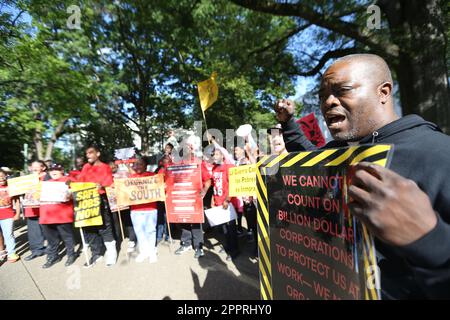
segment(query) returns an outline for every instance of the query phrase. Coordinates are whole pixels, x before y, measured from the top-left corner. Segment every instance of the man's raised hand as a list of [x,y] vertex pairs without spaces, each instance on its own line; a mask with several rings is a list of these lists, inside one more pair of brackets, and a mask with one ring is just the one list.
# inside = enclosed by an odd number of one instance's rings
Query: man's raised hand
[[295,104],[293,101],[286,99],[281,99],[276,102],[274,109],[276,113],[276,117],[279,122],[285,122],[289,121],[294,114],[295,110]]

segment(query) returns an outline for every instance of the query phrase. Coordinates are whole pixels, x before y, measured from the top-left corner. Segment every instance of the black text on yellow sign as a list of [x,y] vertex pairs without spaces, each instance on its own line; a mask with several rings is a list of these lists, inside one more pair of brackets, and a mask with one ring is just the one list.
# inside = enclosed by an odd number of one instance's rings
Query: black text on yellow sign
[[74,201],[75,223],[75,227],[82,227],[93,226],[102,224],[102,218],[100,212],[100,197],[98,193],[97,188],[91,188],[87,189],[74,192]]

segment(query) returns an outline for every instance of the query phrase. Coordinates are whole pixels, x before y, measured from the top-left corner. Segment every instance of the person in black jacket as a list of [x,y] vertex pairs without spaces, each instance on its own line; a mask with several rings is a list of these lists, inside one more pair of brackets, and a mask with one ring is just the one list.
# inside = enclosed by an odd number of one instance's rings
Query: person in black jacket
[[[370,54],[356,54],[340,58],[326,70],[321,81],[319,96],[322,114],[334,139],[322,148],[334,148],[357,144],[374,143],[395,144],[390,169],[383,170],[373,165],[359,166],[356,171],[357,179],[350,192],[354,200],[355,215],[362,219],[376,237],[377,258],[381,271],[381,290],[383,299],[450,299],[450,181],[447,176],[450,171],[450,137],[442,133],[438,126],[415,115],[409,115],[401,118],[395,113],[392,92],[392,80],[389,68],[383,58]],[[281,123],[288,152],[310,150],[317,148],[307,140],[293,117],[295,106],[290,100],[280,100],[275,106],[277,118]],[[419,196],[418,187],[429,197]],[[433,210],[427,207],[428,200]]]

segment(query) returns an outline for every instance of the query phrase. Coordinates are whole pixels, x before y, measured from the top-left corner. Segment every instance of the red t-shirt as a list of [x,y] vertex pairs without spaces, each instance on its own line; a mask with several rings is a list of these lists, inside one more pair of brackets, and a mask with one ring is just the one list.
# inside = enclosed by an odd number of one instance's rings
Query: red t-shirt
[[0,186],[0,220],[3,220],[13,218],[15,215],[15,213],[12,206],[12,201],[10,195],[9,197],[7,186]]
[[[98,165],[92,165],[88,163],[84,165],[80,174],[77,179],[77,182],[90,182],[97,183],[104,187],[112,186],[113,180],[112,171],[110,166],[102,162]],[[104,190],[99,190],[99,194],[104,194],[107,192]]]
[[[74,215],[73,202],[71,201],[61,203],[53,203],[49,204],[41,203],[40,210],[39,224],[51,224],[74,223]],[[51,179],[47,181],[54,182],[67,182],[70,178],[65,176],[58,179]]]
[[71,180],[73,181],[77,181],[78,177],[81,173],[81,171],[77,170],[74,170],[70,171],[68,175]]
[[[136,205],[131,205],[130,208],[131,211],[144,211],[157,210],[157,202],[150,202],[152,203],[148,203]],[[156,174],[152,172],[144,172],[140,174],[138,173],[132,174],[128,177],[130,178],[143,177],[153,176]]]
[[231,164],[227,164],[214,164],[212,172],[212,180],[214,195],[213,195],[215,207],[216,206],[222,205],[225,200],[228,196],[229,188],[229,180],[228,169],[231,167],[235,167]]
[[204,185],[206,181],[210,180],[212,177],[212,168],[208,168],[208,166],[207,162],[203,161],[201,163],[201,173],[203,185]]

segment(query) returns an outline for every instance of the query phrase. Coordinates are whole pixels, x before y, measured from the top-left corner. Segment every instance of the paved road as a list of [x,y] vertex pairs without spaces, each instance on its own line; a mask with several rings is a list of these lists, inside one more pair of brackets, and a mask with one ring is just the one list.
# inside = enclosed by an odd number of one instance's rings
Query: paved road
[[[187,252],[180,256],[173,255],[180,241],[174,240],[174,244],[163,243],[158,246],[158,260],[157,264],[136,263],[131,255],[128,259],[123,249],[120,253],[117,264],[112,267],[106,267],[103,262],[89,269],[81,267],[85,261],[84,255],[80,255],[75,264],[68,268],[64,266],[65,258],[48,270],[40,268],[45,262],[45,257],[40,257],[29,262],[21,260],[16,263],[5,263],[0,268],[0,300],[9,299],[154,299],[179,299],[196,300],[221,299],[254,300],[259,299],[258,270],[257,260],[250,258],[251,244],[246,242],[245,237],[240,239],[242,254],[233,262],[227,262],[225,253],[219,253],[220,247],[219,239],[224,237],[216,229],[205,234],[205,256],[197,260],[193,258],[194,251]],[[29,255],[25,226],[16,227],[15,233],[17,240],[18,252],[24,257]],[[122,248],[127,247],[124,241]]]

